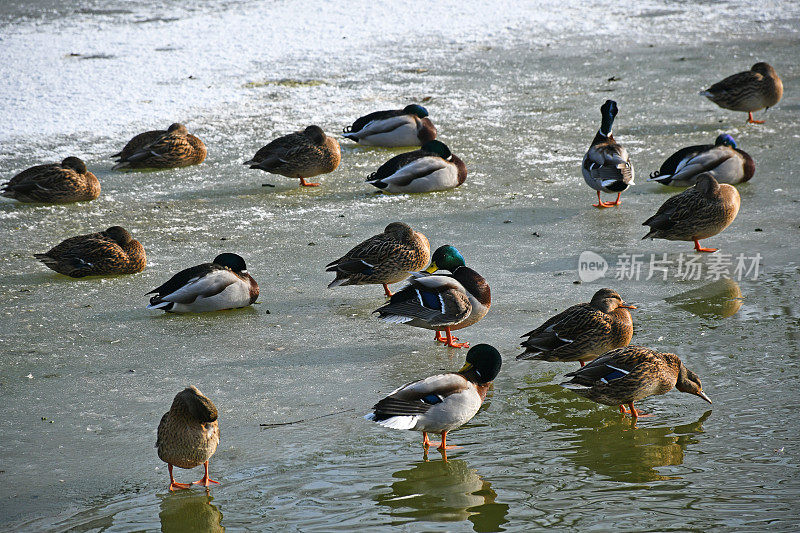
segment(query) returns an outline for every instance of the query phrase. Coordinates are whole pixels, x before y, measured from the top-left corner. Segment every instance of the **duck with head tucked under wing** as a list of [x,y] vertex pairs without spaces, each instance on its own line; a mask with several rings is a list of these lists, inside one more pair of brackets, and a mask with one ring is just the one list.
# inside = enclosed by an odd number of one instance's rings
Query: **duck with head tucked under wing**
[[651,174],[649,181],[656,181],[664,185],[683,187],[695,184],[698,176],[702,173],[707,172],[714,176],[719,183],[725,183],[733,185],[748,181],[753,175],[755,171],[755,164],[751,156],[742,150],[738,149],[735,140],[729,134],[720,134],[713,145],[697,145],[684,148],[673,154],[662,164],[659,170]]
[[119,160],[112,169],[158,169],[177,168],[200,164],[205,160],[207,153],[205,144],[196,136],[188,133],[187,128],[182,124],[174,122],[162,135],[156,136],[157,131],[146,132],[135,137],[117,154]]
[[[592,188],[597,191],[598,203],[592,206],[599,208],[604,208],[621,205],[621,193],[634,183],[634,170],[626,149],[616,142],[612,133],[612,126],[618,111],[617,103],[608,99],[601,107],[601,125],[582,161],[582,172],[585,182]],[[602,202],[600,195],[600,191],[610,193],[617,193],[617,198],[615,202]]]
[[[463,425],[475,416],[485,399],[489,387],[499,372],[502,362],[501,354],[493,347],[487,344],[479,344],[470,349],[467,355],[465,365],[456,373],[439,374],[402,386],[374,405],[372,412],[366,415],[366,419],[388,428],[421,431],[423,435],[423,445],[426,449],[431,446],[437,446],[441,452],[454,447],[446,444],[447,433]],[[441,433],[441,442],[431,442],[428,438],[428,432]]]
[[127,230],[119,226],[112,226],[105,231],[72,237],[63,241],[44,254],[33,254],[36,258],[49,268],[59,273],[75,278],[96,275],[108,275],[131,274],[143,271],[146,265],[146,253],[140,242],[134,239]]
[[716,83],[698,94],[706,97],[720,107],[731,110],[748,112],[748,123],[760,124],[764,122],[755,120],[752,113],[761,109],[767,109],[775,105],[781,100],[783,93],[783,84],[775,69],[767,63],[760,62],[753,65],[750,70],[732,75]]
[[718,234],[731,224],[737,215],[740,207],[740,196],[736,188],[727,184],[720,184],[710,173],[703,173],[697,177],[697,181],[694,186],[666,200],[654,215],[646,220],[642,225],[650,226],[650,231],[642,238],[693,241],[697,252],[714,252],[718,249],[701,247],[698,241]]
[[[632,345],[609,351],[580,369],[565,375],[572,380],[561,383],[561,386],[598,403],[619,407],[623,414],[630,413],[633,419],[643,415],[634,406],[634,402],[652,395],[664,394],[673,388],[680,391],[696,395],[709,403],[713,403],[703,391],[701,382],[697,375],[685,367],[677,355],[670,353],[661,353],[642,346]],[[625,410],[624,405],[629,405],[630,411]]]
[[452,153],[445,144],[437,140],[427,141],[419,150],[398,155],[392,158],[379,167],[377,171],[371,174],[366,181],[384,192],[393,193],[421,193],[439,191],[455,188],[464,183],[467,175],[467,168],[463,161]]
[[88,171],[84,162],[76,157],[67,157],[61,163],[38,165],[27,169],[16,175],[0,187],[0,195],[22,202],[31,203],[68,203],[90,201],[99,197],[101,190],[100,183],[94,174]]
[[[441,268],[450,271],[449,275],[441,274],[427,275],[423,273],[413,273],[407,286],[394,294],[388,303],[373,312],[384,322],[403,324],[435,331],[435,340],[453,348],[469,347],[469,343],[456,343],[457,337],[452,336],[451,331],[465,328],[480,321],[488,312],[491,305],[491,294],[489,286],[485,279],[475,271],[465,266],[464,258],[456,248],[448,244],[437,249],[432,256],[431,266],[427,269],[427,273],[432,274]],[[443,330],[445,337],[440,336]]]
[[400,110],[377,111],[361,117],[350,126],[344,128],[344,137],[363,145],[390,147],[420,146],[426,142],[435,139],[437,134],[436,128],[428,117],[428,111],[422,106],[415,104],[411,104]]

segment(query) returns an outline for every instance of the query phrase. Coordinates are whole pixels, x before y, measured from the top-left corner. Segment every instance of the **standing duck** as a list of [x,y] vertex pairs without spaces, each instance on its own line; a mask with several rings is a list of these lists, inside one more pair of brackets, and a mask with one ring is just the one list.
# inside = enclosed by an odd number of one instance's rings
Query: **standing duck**
[[716,252],[716,248],[702,248],[698,241],[718,234],[731,224],[737,215],[740,207],[740,196],[736,188],[727,184],[720,184],[709,172],[698,175],[694,186],[666,200],[656,213],[641,225],[650,226],[650,231],[642,238],[694,241],[696,252]]
[[[437,446],[442,451],[455,447],[446,445],[446,437],[448,432],[461,426],[474,417],[485,399],[489,387],[500,371],[502,360],[500,353],[493,347],[487,344],[479,344],[469,350],[466,357],[466,364],[456,373],[438,374],[400,387],[374,405],[371,412],[364,417],[387,428],[423,431],[423,447]],[[431,442],[428,438],[428,432],[441,433],[441,442]]]
[[218,412],[213,402],[193,386],[189,386],[175,396],[170,410],[163,415],[158,427],[155,447],[161,460],[167,463],[170,477],[169,491],[190,488],[190,484],[175,482],[173,475],[173,466],[190,470],[200,465],[204,465],[204,478],[193,483],[207,487],[218,482],[210,478],[208,471],[210,457],[214,454],[219,443],[220,433],[218,422]]
[[34,257],[56,272],[76,278],[94,275],[107,275],[130,274],[141,272],[146,267],[146,253],[140,242],[134,239],[127,230],[119,226],[113,226],[102,232],[76,236],[67,239],[43,254],[34,254]]
[[[626,149],[616,142],[612,134],[612,126],[618,111],[617,103],[608,99],[601,107],[602,120],[600,129],[595,136],[582,162],[582,173],[586,183],[597,191],[598,203],[592,206],[599,208],[611,207],[620,205],[621,192],[634,184],[634,170]],[[600,191],[608,193],[617,193],[617,198],[615,202],[602,202],[600,195]]]
[[101,189],[100,183],[94,174],[88,171],[84,162],[76,157],[67,157],[61,163],[38,165],[24,170],[2,185],[1,195],[21,202],[64,203],[80,202],[93,200],[99,197]]
[[212,263],[205,263],[183,270],[171,277],[168,281],[146,294],[153,294],[146,309],[159,309],[169,312],[181,313],[196,312],[208,312],[245,307],[254,303],[259,295],[259,286],[247,271],[245,261],[241,256],[231,253],[224,253],[217,256]]
[[344,128],[344,137],[364,145],[390,147],[419,146],[436,138],[437,132],[436,128],[428,117],[428,111],[422,106],[415,104],[411,104],[400,110],[377,111],[361,117],[350,126]]
[[428,240],[422,233],[414,231],[410,226],[401,222],[394,222],[386,226],[384,232],[367,239],[336,260],[326,265],[326,271],[336,272],[336,278],[329,284],[328,288],[345,285],[382,284],[387,297],[393,296],[387,285],[405,280],[409,276],[409,272],[418,271],[427,266],[430,259],[430,245]]
[[755,165],[751,156],[742,150],[738,149],[733,137],[727,134],[720,134],[713,145],[699,145],[683,148],[669,157],[661,166],[659,170],[651,174],[649,181],[656,181],[664,185],[685,187],[695,184],[699,174],[707,172],[714,176],[719,183],[725,183],[733,185],[748,181],[753,175],[755,171]]
[[[632,345],[607,352],[584,367],[565,375],[573,379],[560,385],[598,403],[619,407],[620,411],[624,414],[630,413],[634,419],[643,414],[634,407],[634,402],[650,396],[664,394],[673,388],[680,391],[696,395],[708,402],[712,403],[702,389],[701,381],[696,374],[685,367],[677,355],[670,353],[661,353],[642,346]],[[625,405],[629,405],[630,411],[625,410]]]
[[367,178],[367,182],[385,192],[394,193],[420,193],[447,190],[457,187],[464,183],[467,175],[467,168],[461,159],[454,155],[444,143],[436,140],[426,142],[419,150],[397,155],[386,162]]
[[[427,273],[434,273],[440,268],[449,270],[452,274],[428,275],[421,273],[413,273],[408,285],[393,295],[389,302],[375,311],[386,322],[403,324],[435,331],[435,340],[453,348],[469,347],[469,343],[456,343],[457,337],[452,336],[451,331],[465,328],[476,323],[486,315],[491,305],[491,295],[489,286],[485,279],[473,270],[465,266],[464,258],[456,248],[448,244],[437,249],[433,254],[431,266],[427,269]],[[445,331],[445,338],[440,334]]]
[[160,169],[184,167],[199,164],[205,160],[207,153],[205,144],[197,137],[189,133],[184,125],[179,123],[174,123],[161,135],[155,136],[156,131],[145,132],[133,138],[116,157],[120,159],[112,169]]
[[251,168],[292,178],[299,178],[301,186],[314,187],[321,184],[308,182],[304,179],[332,172],[338,167],[341,159],[340,147],[338,141],[332,137],[327,136],[321,128],[312,124],[303,130],[277,138],[259,150],[252,159],[245,162]]
[[526,350],[516,358],[561,362],[572,361],[579,361],[582,368],[587,361],[591,361],[609,350],[626,346],[630,343],[633,333],[632,319],[629,310],[637,307],[625,303],[616,291],[606,288],[596,291],[590,303],[583,303],[575,305],[553,317],[536,329],[524,335],[529,338],[521,344]]
[[748,112],[748,123],[760,124],[765,121],[758,121],[753,119],[753,112],[774,106],[781,100],[783,93],[783,84],[775,69],[767,63],[760,62],[753,65],[750,70],[732,75],[713,85],[699,94],[706,97],[719,106],[726,109]]

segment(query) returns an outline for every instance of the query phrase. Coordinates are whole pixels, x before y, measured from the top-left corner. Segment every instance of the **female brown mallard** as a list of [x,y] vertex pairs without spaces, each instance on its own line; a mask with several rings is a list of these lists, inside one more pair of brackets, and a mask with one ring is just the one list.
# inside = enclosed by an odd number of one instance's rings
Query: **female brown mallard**
[[206,158],[207,152],[205,144],[197,137],[189,133],[184,125],[179,123],[174,123],[161,135],[156,136],[157,131],[151,131],[138,135],[131,140],[116,157],[121,158],[112,169],[143,169],[147,168],[158,169],[184,167],[199,164]]
[[694,186],[668,199],[658,210],[656,214],[645,221],[643,225],[650,226],[650,231],[642,238],[694,241],[696,252],[714,252],[718,249],[701,247],[698,241],[718,234],[731,224],[737,215],[740,207],[740,196],[736,188],[727,184],[720,184],[710,173],[703,173],[697,177],[697,181]]
[[336,260],[326,265],[326,271],[336,272],[336,278],[329,284],[328,288],[345,285],[382,284],[387,297],[393,296],[387,285],[408,279],[409,272],[418,271],[427,266],[430,260],[430,245],[428,240],[422,233],[414,231],[410,226],[401,222],[394,222],[386,226],[384,232],[367,239]]
[[750,70],[732,75],[716,83],[709,88],[699,93],[723,108],[738,111],[748,111],[748,123],[764,123],[753,119],[752,112],[774,106],[781,100],[783,92],[782,81],[773,67],[766,62],[760,62],[753,65]]
[[173,475],[173,465],[187,470],[203,464],[205,471],[202,479],[193,483],[208,487],[212,483],[218,484],[218,482],[209,478],[208,470],[210,457],[215,453],[220,437],[220,432],[217,419],[218,413],[215,405],[194,386],[189,386],[175,396],[170,410],[164,414],[159,424],[157,432],[156,448],[160,459],[168,464],[170,479],[169,490],[190,488],[190,484],[175,482]]
[[[469,343],[456,343],[457,337],[452,336],[451,331],[465,328],[480,321],[488,312],[491,305],[491,294],[489,286],[485,279],[475,271],[465,266],[464,258],[456,248],[448,244],[437,249],[432,256],[431,266],[427,269],[427,273],[434,273],[440,268],[449,270],[451,274],[426,275],[422,273],[413,273],[408,285],[393,295],[389,302],[375,311],[382,320],[391,323],[403,324],[435,331],[435,341],[442,342],[447,346],[456,348],[469,347]],[[446,337],[440,336],[444,330]]]
[[67,157],[61,163],[38,165],[27,169],[14,176],[11,180],[3,184],[0,195],[23,202],[66,203],[88,201],[96,199],[100,195],[101,187],[99,182],[95,175],[87,170],[85,163],[77,157]]
[[553,317],[536,329],[524,335],[529,338],[521,344],[526,349],[516,359],[554,361],[579,361],[581,366],[612,349],[626,346],[630,343],[633,333],[633,325],[629,310],[637,307],[625,303],[616,291],[605,288],[596,292],[589,303],[582,303],[573,306]]
[[292,178],[300,178],[300,186],[319,186],[319,183],[309,183],[304,179],[332,172],[338,167],[341,159],[340,147],[338,141],[332,137],[327,136],[321,128],[312,124],[303,130],[277,138],[259,150],[252,159],[245,162],[251,168],[260,169],[270,173],[277,174]]
[[[708,402],[712,403],[702,389],[701,381],[696,374],[685,367],[677,355],[670,353],[661,353],[642,346],[632,345],[609,351],[580,369],[565,375],[573,379],[560,385],[588,399],[607,405],[619,406],[620,411],[625,414],[629,412],[634,419],[643,414],[634,407],[634,402],[652,395],[664,394],[673,388],[680,391],[696,395]],[[625,410],[624,405],[629,405],[630,411]]]
[[43,254],[33,255],[52,270],[71,277],[83,277],[93,275],[108,275],[140,273],[146,266],[146,255],[143,246],[126,230],[119,226],[113,226],[102,232],[76,236],[67,239]]

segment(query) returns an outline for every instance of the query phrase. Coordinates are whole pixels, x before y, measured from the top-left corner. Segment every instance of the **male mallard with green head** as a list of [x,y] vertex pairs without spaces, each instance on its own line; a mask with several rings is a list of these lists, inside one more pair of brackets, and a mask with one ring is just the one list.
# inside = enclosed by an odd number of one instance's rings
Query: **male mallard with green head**
[[397,155],[386,162],[367,178],[367,182],[385,192],[394,193],[421,193],[439,191],[455,188],[464,183],[467,175],[467,168],[463,161],[452,153],[445,144],[437,140],[427,141],[419,150]]
[[205,160],[207,153],[205,144],[195,135],[189,134],[185,126],[179,123],[174,123],[163,134],[156,137],[153,131],[138,135],[131,140],[118,155],[119,160],[112,169],[160,169],[184,167],[199,164]]
[[561,362],[578,361],[583,368],[585,363],[612,349],[626,346],[630,343],[633,333],[632,319],[629,310],[637,307],[625,303],[616,291],[606,288],[596,292],[589,303],[577,304],[551,318],[539,327],[523,336],[529,338],[521,344],[526,350],[516,358]]
[[304,179],[332,172],[338,167],[341,159],[340,147],[338,141],[332,137],[326,135],[319,126],[311,125],[303,130],[277,138],[259,150],[252,159],[245,162],[251,168],[292,178],[299,178],[301,186],[314,187],[321,184],[308,182]]
[[[427,269],[427,273],[431,274],[440,269],[450,270],[450,274],[429,275],[422,273],[412,273],[408,285],[393,295],[389,302],[375,311],[379,318],[389,323],[403,324],[435,331],[435,340],[453,348],[469,347],[469,343],[456,343],[457,337],[452,336],[451,331],[465,328],[476,323],[486,315],[491,305],[491,294],[489,286],[485,279],[472,269],[465,266],[464,258],[456,248],[448,244],[437,249],[432,256],[431,266]],[[446,336],[441,337],[442,330]]]
[[437,134],[436,128],[428,117],[428,112],[423,106],[412,104],[398,110],[377,111],[361,117],[350,126],[344,128],[344,137],[364,145],[390,147],[419,146],[428,141],[435,139]]
[[119,226],[113,226],[104,231],[68,238],[43,254],[34,254],[34,256],[49,268],[59,273],[75,278],[96,275],[112,275],[137,273],[143,271],[146,265],[146,253],[140,242],[134,239],[127,230]]
[[[661,353],[642,346],[632,345],[609,351],[580,369],[565,375],[573,379],[560,385],[598,403],[619,407],[621,413],[630,413],[634,419],[643,414],[634,407],[634,403],[649,396],[664,394],[673,388],[680,391],[696,395],[708,402],[713,403],[703,391],[701,382],[697,375],[685,367],[677,355],[670,353]],[[625,410],[625,405],[629,405],[630,411]]]
[[755,123],[760,124],[765,121],[754,120],[752,113],[761,109],[767,109],[775,105],[781,100],[783,93],[783,84],[775,69],[767,63],[760,62],[753,65],[750,70],[732,75],[713,85],[699,94],[706,97],[720,107],[731,110],[748,112],[748,123]]
[[[501,355],[495,348],[487,344],[478,344],[468,351],[465,364],[457,373],[438,374],[400,387],[374,405],[371,412],[364,417],[387,428],[421,431],[423,435],[423,445],[426,449],[432,445],[443,451],[455,447],[446,445],[447,433],[463,425],[475,416],[486,397],[487,392],[492,382],[498,374],[502,363]],[[431,442],[428,438],[428,432],[441,433],[441,442]]]
[[[634,184],[634,170],[626,149],[616,142],[612,133],[612,126],[618,111],[617,103],[608,99],[601,107],[601,125],[582,161],[582,172],[585,182],[592,188],[597,191],[598,203],[592,206],[599,208],[605,208],[620,205],[621,192]],[[617,193],[617,198],[615,202],[602,202],[600,195],[600,191],[608,193]]]
[[737,215],[740,207],[740,196],[736,188],[727,184],[721,184],[708,172],[699,175],[694,186],[666,200],[656,213],[642,224],[650,227],[650,231],[642,238],[693,241],[697,252],[714,252],[718,249],[701,247],[698,241],[718,234],[731,224]]
[[0,195],[22,202],[33,203],[67,203],[89,201],[99,197],[101,190],[100,183],[94,174],[88,171],[84,162],[76,157],[67,157],[61,163],[38,165],[27,169],[16,175],[3,185],[0,191]]
[[175,482],[173,475],[173,466],[190,470],[200,465],[204,465],[204,478],[193,483],[208,487],[211,483],[218,484],[215,480],[210,479],[208,471],[210,457],[214,454],[219,443],[220,434],[217,409],[211,400],[205,396],[195,386],[189,386],[175,396],[170,410],[163,415],[158,427],[155,447],[161,460],[167,463],[170,477],[169,491],[190,488],[190,484]]
[[422,233],[414,231],[410,226],[401,222],[394,222],[386,226],[384,232],[367,239],[336,260],[326,265],[326,271],[335,272],[337,277],[329,284],[328,288],[345,285],[382,284],[387,297],[393,296],[387,284],[397,283],[408,278],[410,272],[421,270],[428,265],[430,258],[430,245],[428,240]]
[[738,149],[734,138],[727,134],[720,134],[713,145],[697,145],[684,148],[673,154],[662,164],[659,170],[651,174],[649,181],[656,181],[664,185],[683,187],[695,184],[698,176],[703,172],[707,172],[714,176],[719,183],[725,183],[733,185],[748,181],[754,175],[755,165],[751,156],[742,150]]

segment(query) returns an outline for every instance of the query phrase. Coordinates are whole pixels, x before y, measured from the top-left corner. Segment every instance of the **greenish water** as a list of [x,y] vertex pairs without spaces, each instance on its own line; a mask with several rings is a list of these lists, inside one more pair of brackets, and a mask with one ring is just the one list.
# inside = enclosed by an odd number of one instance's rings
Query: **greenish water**
[[[797,152],[800,117],[797,8],[787,3],[758,19],[755,34],[725,15],[742,8],[751,17],[754,5],[644,4],[631,15],[634,34],[590,33],[578,17],[608,15],[605,3],[546,5],[542,32],[530,7],[519,6],[521,21],[502,28],[493,12],[484,34],[477,30],[362,38],[351,49],[320,33],[324,50],[292,52],[276,63],[209,46],[193,64],[184,58],[212,19],[234,24],[261,3],[211,3],[173,14],[178,21],[130,25],[151,16],[149,5],[129,13],[63,14],[41,26],[13,12],[3,30],[18,69],[25,63],[20,34],[51,36],[53,61],[131,96],[121,109],[73,87],[76,107],[109,121],[74,125],[71,112],[48,114],[58,95],[46,93],[26,112],[6,103],[24,125],[52,115],[29,134],[6,134],[0,147],[0,170],[9,177],[27,166],[73,154],[83,157],[104,186],[99,200],[86,204],[38,207],[0,201],[0,396],[5,412],[0,443],[0,527],[13,531],[352,531],[526,531],[530,530],[787,531],[798,530],[798,358],[800,285]],[[383,324],[369,314],[384,302],[380,286],[328,289],[324,265],[396,219],[426,233],[433,247],[453,243],[492,286],[493,305],[485,320],[461,332],[461,340],[494,344],[505,363],[480,414],[447,439],[462,447],[448,453],[448,463],[435,451],[424,457],[419,434],[383,429],[360,418],[374,402],[404,382],[461,366],[465,352],[435,346],[430,332]],[[516,362],[519,335],[606,285],[634,304],[635,343],[678,354],[702,379],[713,406],[677,391],[641,402],[648,414],[634,425],[615,410],[579,398],[556,384],[577,365]],[[723,131],[756,159],[756,177],[741,187],[742,211],[725,233],[703,242],[733,256],[762,254],[760,275],[740,280],[613,279],[618,254],[690,253],[689,243],[643,240],[642,222],[674,191],[645,180],[678,147],[709,142]],[[313,122],[332,134],[364,112],[424,99],[442,138],[469,167],[467,183],[453,192],[385,197],[362,180],[396,151],[363,148],[342,141],[343,164],[315,190],[299,190],[295,181],[259,173],[240,164],[271,138]],[[196,384],[219,408],[222,439],[210,469],[220,486],[168,495],[166,470],[153,449],[156,426],[177,391],[187,384]],[[259,303],[251,308],[208,315],[173,316],[147,311],[145,293],[180,269],[209,260],[225,250],[240,253],[262,289]],[[140,275],[76,280],[56,275],[31,258],[66,237],[122,224],[147,248],[149,267]],[[609,97],[620,103],[614,136],[630,151],[638,176],[619,209],[593,210],[593,194],[580,177],[579,163],[599,123],[599,105]],[[166,172],[116,174],[109,158],[132,133],[181,120],[210,146],[208,160],[198,167]],[[720,110],[695,94],[698,90],[759,60],[769,60],[782,76],[787,93],[761,126],[746,126],[744,114]],[[576,285],[578,256],[587,249],[601,254],[611,265],[606,279]],[[113,78],[115,68],[140,61],[146,46],[175,61],[154,60],[152,79]],[[358,40],[359,19],[325,3],[323,28],[339,20]],[[69,51],[110,54],[116,58],[70,63]],[[95,23],[101,44],[79,44]],[[176,472],[180,481],[200,479],[200,469]],[[480,8],[466,8],[465,20],[481,20]],[[37,85],[9,68],[11,82]],[[278,13],[300,9],[290,4],[267,4]],[[159,101],[161,83],[174,100]],[[258,424],[303,420],[265,429]]]

